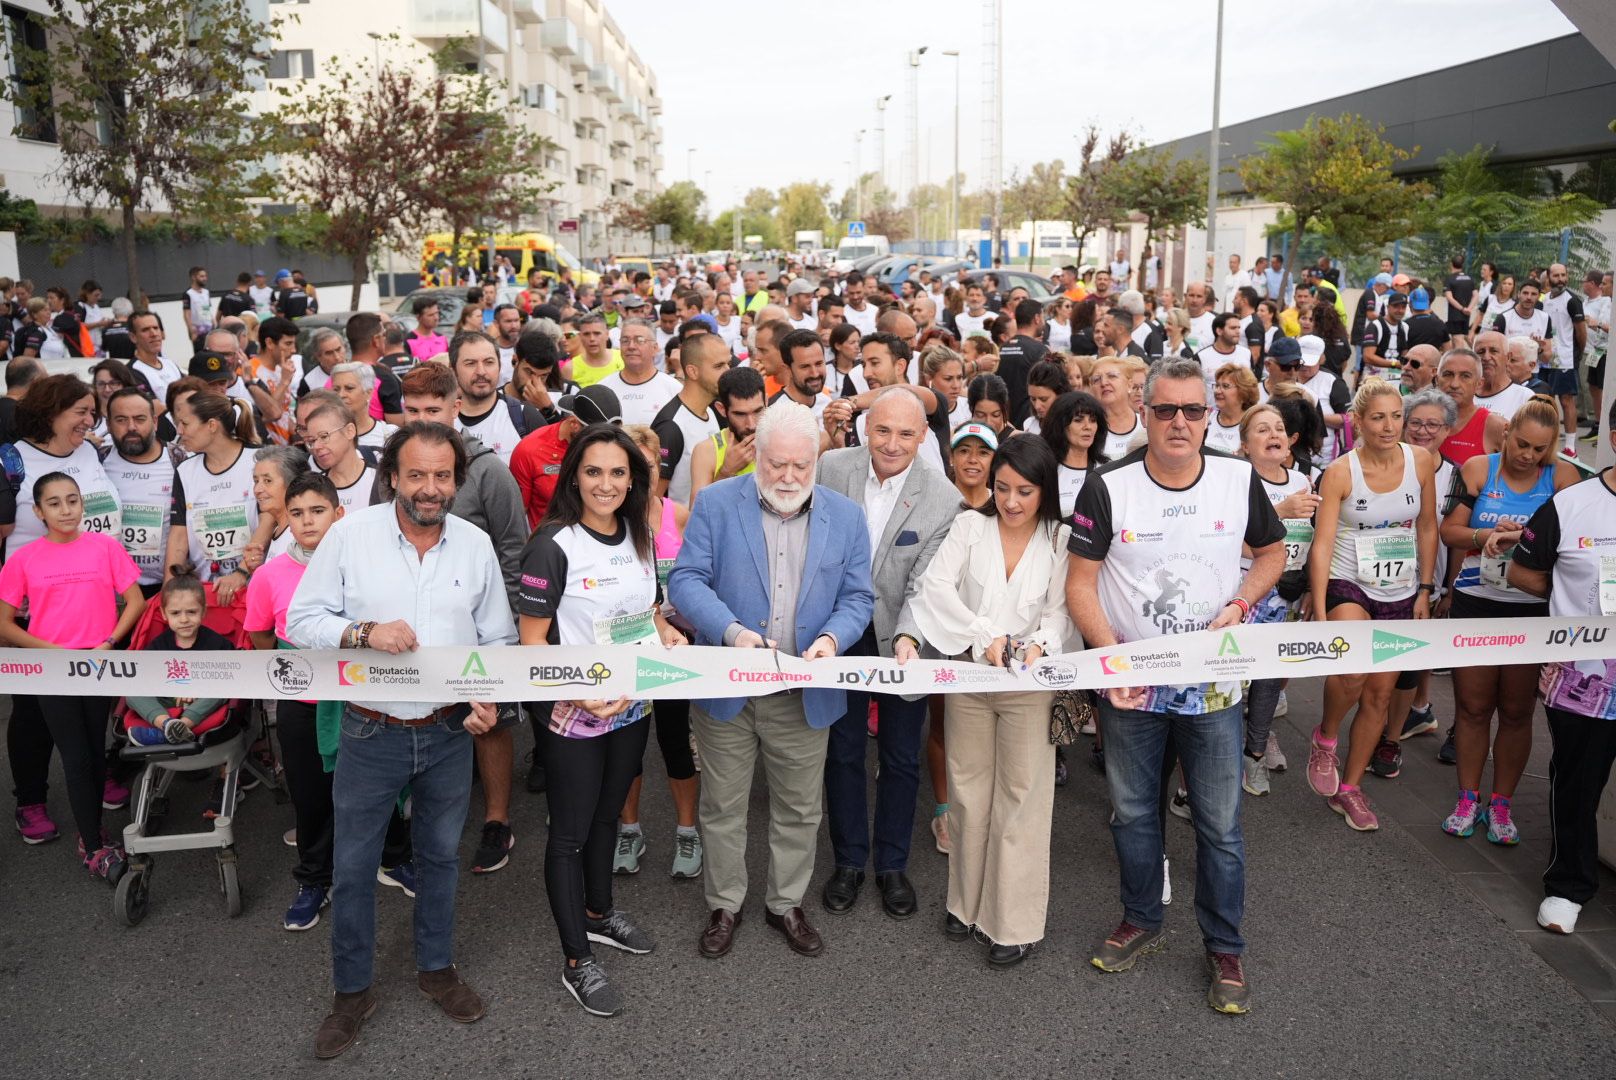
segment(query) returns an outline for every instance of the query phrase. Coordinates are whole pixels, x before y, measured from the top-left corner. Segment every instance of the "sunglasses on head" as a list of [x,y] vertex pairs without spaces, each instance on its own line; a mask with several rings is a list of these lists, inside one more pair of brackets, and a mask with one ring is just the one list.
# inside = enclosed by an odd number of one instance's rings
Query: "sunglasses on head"
[[1186,421],[1193,422],[1201,420],[1209,410],[1205,404],[1197,403],[1188,404],[1153,404],[1148,407],[1158,421],[1171,421],[1178,412],[1182,411]]

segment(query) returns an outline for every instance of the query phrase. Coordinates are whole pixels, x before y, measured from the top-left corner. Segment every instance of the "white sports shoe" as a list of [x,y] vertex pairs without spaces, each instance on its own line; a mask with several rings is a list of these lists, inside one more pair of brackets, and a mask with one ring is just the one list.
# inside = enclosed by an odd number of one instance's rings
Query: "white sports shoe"
[[1550,896],[1545,898],[1540,905],[1537,915],[1537,923],[1548,931],[1564,935],[1569,935],[1574,932],[1576,922],[1581,909],[1580,905],[1563,898]]
[[1172,901],[1172,889],[1170,877],[1170,860],[1164,854],[1163,863],[1163,896],[1162,901],[1163,905],[1170,905]]

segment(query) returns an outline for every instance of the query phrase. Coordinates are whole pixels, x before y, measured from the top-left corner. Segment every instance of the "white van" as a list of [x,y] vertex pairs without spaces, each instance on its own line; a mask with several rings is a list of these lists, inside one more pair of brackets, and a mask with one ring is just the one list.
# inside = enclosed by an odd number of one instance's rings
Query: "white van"
[[870,256],[885,256],[891,253],[887,236],[879,234],[874,234],[861,237],[843,237],[837,247],[834,268],[841,273],[845,273],[852,269],[857,260]]

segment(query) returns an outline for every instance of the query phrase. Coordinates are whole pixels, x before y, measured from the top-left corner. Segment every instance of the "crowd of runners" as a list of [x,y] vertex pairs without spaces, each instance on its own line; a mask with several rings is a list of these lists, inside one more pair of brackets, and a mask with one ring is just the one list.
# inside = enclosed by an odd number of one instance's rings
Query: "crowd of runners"
[[[690,644],[1020,666],[1050,654],[1248,623],[1616,615],[1616,473],[1594,473],[1613,275],[1487,265],[1421,281],[1386,262],[1351,310],[1329,259],[1293,276],[1278,258],[1176,291],[1120,256],[1108,266],[1057,269],[1040,299],[994,268],[885,283],[856,271],[809,276],[683,259],[633,274],[607,264],[598,286],[545,278],[471,285],[446,326],[442,290],[308,334],[316,290],[294,275],[244,274],[221,296],[194,270],[180,327],[85,282],[78,295],[0,279],[8,348],[0,410],[0,644],[24,648],[202,650],[524,645],[640,644],[652,654]],[[759,696],[681,701],[273,703],[274,738],[253,752],[290,793],[287,931],[310,931],[330,910],[335,1003],[315,1036],[319,1056],[341,1054],[372,1012],[377,885],[413,896],[419,985],[457,1022],[477,1020],[485,1006],[453,965],[454,908],[466,814],[483,814],[469,872],[495,874],[518,856],[510,809],[517,782],[549,800],[542,856],[566,991],[591,1014],[617,1014],[631,967],[606,971],[595,946],[645,954],[656,944],[615,902],[614,885],[652,863],[705,889],[709,920],[691,934],[703,957],[728,953],[745,911],[747,802],[760,757],[770,791],[765,926],[804,956],[826,947],[809,905],[844,914],[869,890],[895,920],[922,909],[907,871],[922,788],[931,843],[950,861],[943,934],[1001,967],[1023,962],[1045,937],[1053,793],[1085,759],[1106,778],[1120,881],[1121,918],[1096,934],[1093,966],[1119,973],[1162,944],[1173,876],[1162,841],[1169,816],[1188,818],[1196,832],[1195,900],[1213,1009],[1246,1012],[1242,803],[1269,794],[1291,755],[1320,805],[1354,831],[1377,830],[1374,785],[1395,781],[1417,735],[1456,771],[1449,835],[1538,847],[1546,867],[1540,925],[1567,934],[1598,887],[1595,813],[1616,754],[1616,660],[1330,675],[1306,744],[1284,747],[1272,722],[1289,711],[1285,680],[935,696],[805,686]],[[225,722],[225,701],[163,698],[16,695],[6,733],[20,839],[34,846],[70,834],[89,873],[114,884],[130,869],[114,815],[131,799],[124,748],[192,745]],[[1550,836],[1522,835],[1511,813],[1541,699],[1552,739]],[[645,770],[671,790],[674,821],[640,820]],[[218,776],[210,816],[255,780]],[[1432,681],[1452,678],[1454,715],[1435,715]],[[82,356],[90,377],[48,373],[47,361]],[[827,819],[834,865],[814,870],[821,820]],[[67,792],[53,813],[47,790],[54,755]],[[232,613],[235,638],[202,624],[216,610]]]

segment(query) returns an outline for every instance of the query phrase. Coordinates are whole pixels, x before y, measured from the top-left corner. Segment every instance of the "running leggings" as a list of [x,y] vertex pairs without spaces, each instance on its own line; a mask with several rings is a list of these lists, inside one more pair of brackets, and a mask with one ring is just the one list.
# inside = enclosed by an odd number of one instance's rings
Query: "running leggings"
[[545,879],[550,904],[566,959],[581,961],[592,956],[586,928],[586,909],[604,915],[612,909],[612,865],[620,810],[643,757],[650,725],[642,720],[595,737],[569,738],[551,732],[547,726],[536,731],[549,779],[547,795],[551,819],[545,856]]
[[36,701],[61,759],[66,787],[75,825],[87,853],[102,847],[101,830],[103,788],[107,773],[106,736],[111,700],[99,697],[39,696]]
[[[691,747],[690,704],[687,700],[659,700],[652,705],[658,742],[669,780],[690,780],[696,776],[695,760]],[[639,776],[643,768],[637,768],[634,775]]]

